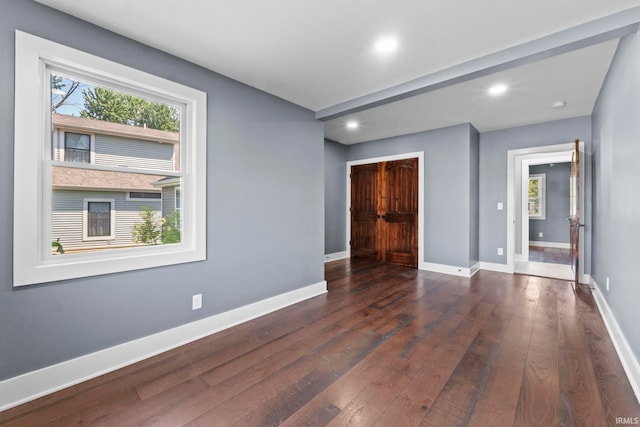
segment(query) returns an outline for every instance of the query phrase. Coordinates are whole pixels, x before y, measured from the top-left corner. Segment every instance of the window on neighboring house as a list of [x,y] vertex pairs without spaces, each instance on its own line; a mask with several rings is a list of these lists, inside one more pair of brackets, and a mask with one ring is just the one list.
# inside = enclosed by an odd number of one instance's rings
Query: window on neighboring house
[[70,132],[65,132],[65,161],[70,162],[91,163],[91,136],[87,134],[74,133]]
[[159,192],[129,192],[126,200],[137,201],[142,201],[151,200],[160,201],[162,198],[162,194]]
[[544,220],[546,216],[545,209],[545,190],[546,192],[545,174],[529,174],[528,201],[529,219],[535,219]]
[[181,206],[181,195],[180,188],[176,188],[175,191],[175,210],[178,212],[180,212]]
[[85,199],[84,204],[84,231],[83,236],[84,240],[110,240],[115,238],[114,233],[115,229],[114,200],[92,199]]
[[[14,170],[14,286],[24,285],[195,261],[206,259],[206,94],[196,89],[22,32],[16,31]],[[161,188],[166,181],[179,181],[182,191],[175,202],[186,221],[181,221],[179,233],[140,244],[133,237],[135,232],[165,233],[160,213],[170,207],[163,204]],[[61,246],[64,250],[52,251],[52,244]]]

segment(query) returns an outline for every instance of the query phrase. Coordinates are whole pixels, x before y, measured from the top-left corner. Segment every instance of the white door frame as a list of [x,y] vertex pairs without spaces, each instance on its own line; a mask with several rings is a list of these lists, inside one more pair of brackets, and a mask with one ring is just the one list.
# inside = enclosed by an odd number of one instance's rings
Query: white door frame
[[[511,273],[515,272],[515,256],[516,216],[518,212],[523,216],[525,205],[521,197],[523,190],[523,164],[528,164],[524,161],[537,158],[544,159],[545,155],[549,160],[560,153],[572,151],[575,146],[574,142],[570,143],[511,150],[507,152],[508,159],[507,196],[507,269]],[[585,189],[585,163],[584,142],[580,141],[579,145],[580,159],[580,209],[583,216],[580,220],[584,221]],[[584,273],[584,227],[580,227],[579,248],[581,256],[581,262],[579,262],[579,281],[585,284],[586,277]],[[525,236],[521,236],[521,243],[523,242]],[[528,167],[525,172],[528,176]],[[528,232],[528,221],[526,227]],[[525,227],[523,223],[521,230]],[[526,237],[528,243],[528,234]]]
[[350,243],[351,235],[351,217],[350,213],[351,201],[351,166],[375,163],[418,158],[418,253],[418,269],[424,269],[424,174],[424,151],[416,152],[394,155],[364,159],[349,161],[346,164],[346,239],[347,257],[351,257],[351,247]]

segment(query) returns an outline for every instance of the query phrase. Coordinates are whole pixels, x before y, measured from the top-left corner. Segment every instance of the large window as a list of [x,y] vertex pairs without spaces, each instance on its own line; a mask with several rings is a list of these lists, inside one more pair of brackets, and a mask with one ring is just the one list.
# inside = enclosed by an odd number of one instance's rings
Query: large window
[[545,174],[533,174],[529,175],[528,198],[528,202],[529,218],[532,219],[544,220],[546,216],[545,209],[545,190],[546,192]]
[[[205,221],[206,217],[206,94],[168,80],[21,32],[16,30],[14,205],[14,286],[202,260],[206,257]],[[167,181],[180,187],[180,203],[162,197]],[[177,227],[166,227],[167,222],[175,223],[177,207],[181,220]]]

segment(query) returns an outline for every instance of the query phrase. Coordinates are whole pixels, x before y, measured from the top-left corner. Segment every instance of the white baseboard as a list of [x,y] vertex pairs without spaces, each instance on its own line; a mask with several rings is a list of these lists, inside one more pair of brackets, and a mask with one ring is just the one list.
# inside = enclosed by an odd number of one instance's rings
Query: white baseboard
[[421,262],[419,265],[419,269],[423,270],[452,275],[464,277],[470,277],[480,269],[475,267],[479,264],[476,264],[470,268],[468,267],[462,267],[440,264],[435,263]]
[[476,273],[480,271],[480,262],[476,262],[475,264],[470,267],[470,277],[471,277],[476,274]]
[[507,264],[502,264],[486,262],[479,262],[479,269],[484,270],[498,272],[513,274],[513,272],[509,268]]
[[529,246],[544,247],[553,248],[566,249],[570,249],[570,243],[555,242],[535,241],[529,240]]
[[349,257],[349,252],[347,251],[341,251],[343,252],[338,252],[325,255],[325,263],[337,260],[345,259]]
[[629,344],[612,311],[608,304],[595,280],[592,277],[591,281],[594,297],[614,346],[637,399],[640,403],[640,364]]
[[0,382],[0,412],[7,409],[129,365],[228,328],[313,297],[327,292],[327,282],[323,281],[318,283],[301,288],[187,324],[73,359],[14,377]]

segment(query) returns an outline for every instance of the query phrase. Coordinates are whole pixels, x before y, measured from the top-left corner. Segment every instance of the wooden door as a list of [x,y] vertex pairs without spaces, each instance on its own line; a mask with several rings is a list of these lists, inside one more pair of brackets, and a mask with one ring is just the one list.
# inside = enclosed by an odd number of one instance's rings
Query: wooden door
[[384,261],[397,264],[417,267],[417,242],[418,208],[418,165],[417,158],[384,163],[384,186],[382,198],[382,210],[384,229],[382,235],[385,257]]
[[570,214],[569,218],[570,234],[570,244],[571,266],[574,273],[574,280],[577,285],[579,282],[579,268],[580,256],[579,245],[580,229],[583,225],[581,223],[581,218],[579,194],[579,170],[580,166],[579,155],[579,140],[576,139],[574,150],[572,156],[570,178]]
[[356,166],[351,167],[351,256],[366,257],[373,260],[408,266],[417,267],[418,219],[418,160],[411,159]]
[[377,239],[378,213],[378,176],[379,164],[368,164],[366,165],[353,166],[351,170],[351,256],[358,257],[362,257],[376,261],[379,259]]

